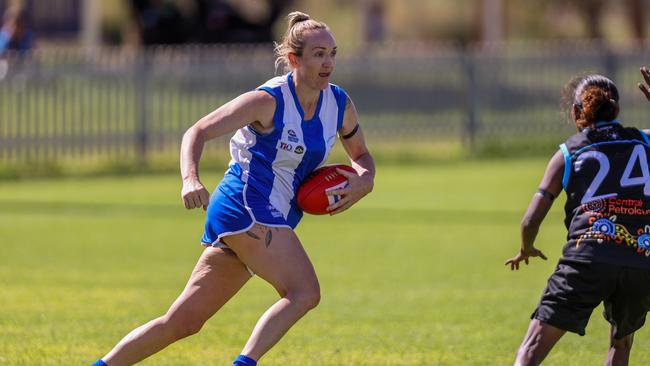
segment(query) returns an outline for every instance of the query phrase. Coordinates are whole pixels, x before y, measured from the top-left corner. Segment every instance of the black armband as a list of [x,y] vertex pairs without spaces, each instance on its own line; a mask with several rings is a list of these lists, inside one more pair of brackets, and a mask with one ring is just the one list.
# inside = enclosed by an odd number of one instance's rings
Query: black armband
[[342,136],[343,139],[348,139],[354,136],[357,132],[359,128],[360,127],[358,123],[356,125],[351,132],[347,134]]
[[536,194],[538,194],[545,198],[550,199],[548,200],[553,201],[556,197],[551,193],[541,188],[538,188]]

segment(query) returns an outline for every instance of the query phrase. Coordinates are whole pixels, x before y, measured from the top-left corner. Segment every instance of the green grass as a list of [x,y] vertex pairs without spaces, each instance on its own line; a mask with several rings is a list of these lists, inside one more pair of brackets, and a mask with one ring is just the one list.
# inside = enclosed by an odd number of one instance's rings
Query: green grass
[[[379,165],[375,191],[350,211],[335,217],[306,217],[297,230],[316,267],[322,286],[322,304],[298,323],[262,361],[261,365],[371,366],[392,365],[504,365],[510,363],[529,323],[529,318],[560,253],[564,235],[560,202],[554,207],[540,233],[538,245],[550,258],[547,262],[535,261],[518,273],[509,272],[502,263],[518,250],[518,223],[547,162],[538,159],[407,165]],[[179,178],[175,175],[112,178],[102,177],[0,182],[0,365],[85,365],[104,354],[131,329],[164,312],[182,288],[201,250],[198,242],[203,226],[203,212],[182,209],[179,198]],[[199,335],[183,340],[140,364],[145,365],[227,365],[240,350],[259,315],[277,298],[272,288],[256,277],[204,327]],[[563,338],[548,358],[546,365],[600,365],[606,352],[608,326],[596,310],[584,338],[570,334]],[[637,334],[631,365],[649,364],[650,330],[644,329]],[[204,169],[203,179],[212,187],[222,172]]]

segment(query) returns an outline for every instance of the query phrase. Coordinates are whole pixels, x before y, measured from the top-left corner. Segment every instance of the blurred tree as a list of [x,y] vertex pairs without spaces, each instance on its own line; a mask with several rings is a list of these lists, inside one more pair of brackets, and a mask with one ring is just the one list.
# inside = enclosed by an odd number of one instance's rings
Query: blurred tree
[[236,7],[231,2],[223,0],[195,0],[197,10],[194,33],[194,40],[201,43],[260,43],[271,42],[275,39],[272,32],[273,26],[277,19],[285,14],[286,10],[293,2],[292,0],[269,0],[263,1],[264,14],[256,17],[247,17]]
[[386,26],[385,22],[386,10],[384,1],[380,0],[372,0],[364,2],[362,11],[364,18],[364,42],[369,43],[377,43],[383,41],[386,35]]
[[189,26],[188,21],[182,16],[178,7],[173,1],[157,0],[130,0],[130,5],[134,22],[140,37],[141,43],[145,45],[162,44],[177,44],[186,42],[189,38]]
[[605,9],[604,7],[606,3],[605,0],[571,0],[572,4],[579,10],[583,18],[584,24],[585,22],[588,37],[594,39],[603,39],[602,26],[602,16]]
[[[288,6],[292,4],[294,0],[261,0],[253,2],[239,2],[224,0],[187,0],[183,1],[165,0],[128,0],[139,43],[146,45],[161,44],[200,43],[259,43],[270,42],[275,38],[273,34],[273,26],[277,19],[285,13]],[[262,9],[256,12],[253,8]]]
[[604,15],[608,14],[607,7],[617,5],[625,7],[625,14],[627,18],[627,22],[631,29],[631,33],[633,38],[638,41],[645,39],[645,17],[643,4],[643,0],[627,0],[614,2],[610,2],[605,0],[570,0],[570,2],[580,13],[586,28],[588,37],[594,39],[604,39],[603,28]]
[[643,5],[643,0],[626,0],[627,10],[627,15],[629,19],[632,30],[633,35],[636,41],[640,43],[645,39],[645,8]]

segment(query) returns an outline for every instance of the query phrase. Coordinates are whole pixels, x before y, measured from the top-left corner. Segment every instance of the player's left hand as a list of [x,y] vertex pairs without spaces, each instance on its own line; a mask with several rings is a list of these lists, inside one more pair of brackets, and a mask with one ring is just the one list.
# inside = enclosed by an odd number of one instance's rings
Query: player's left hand
[[341,197],[339,201],[327,207],[327,209],[331,215],[338,214],[346,210],[366,195],[372,191],[374,182],[373,177],[369,175],[363,176],[359,176],[358,174],[337,168],[337,173],[346,177],[348,181],[348,185],[344,188],[327,192],[327,195],[332,196],[337,195]]
[[519,270],[519,263],[523,260],[527,266],[529,263],[529,257],[539,257],[544,260],[547,260],[547,258],[542,252],[542,251],[534,247],[527,250],[521,247],[519,254],[509,259],[505,263],[505,265],[510,265],[511,270]]
[[638,86],[641,91],[645,96],[648,101],[650,101],[650,70],[649,70],[644,66],[640,68],[640,71],[644,79],[645,83],[638,83]]

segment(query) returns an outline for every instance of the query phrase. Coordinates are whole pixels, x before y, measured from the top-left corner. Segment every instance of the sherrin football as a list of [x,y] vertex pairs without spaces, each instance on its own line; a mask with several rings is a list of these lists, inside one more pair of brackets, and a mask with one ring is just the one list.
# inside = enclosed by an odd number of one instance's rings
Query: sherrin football
[[348,183],[347,178],[336,171],[337,168],[355,173],[357,172],[350,166],[341,164],[333,164],[324,166],[313,171],[302,183],[298,189],[297,196],[297,204],[303,211],[310,214],[319,215],[327,214],[326,208],[340,199],[340,196],[328,196],[326,192],[340,189],[346,187]]

